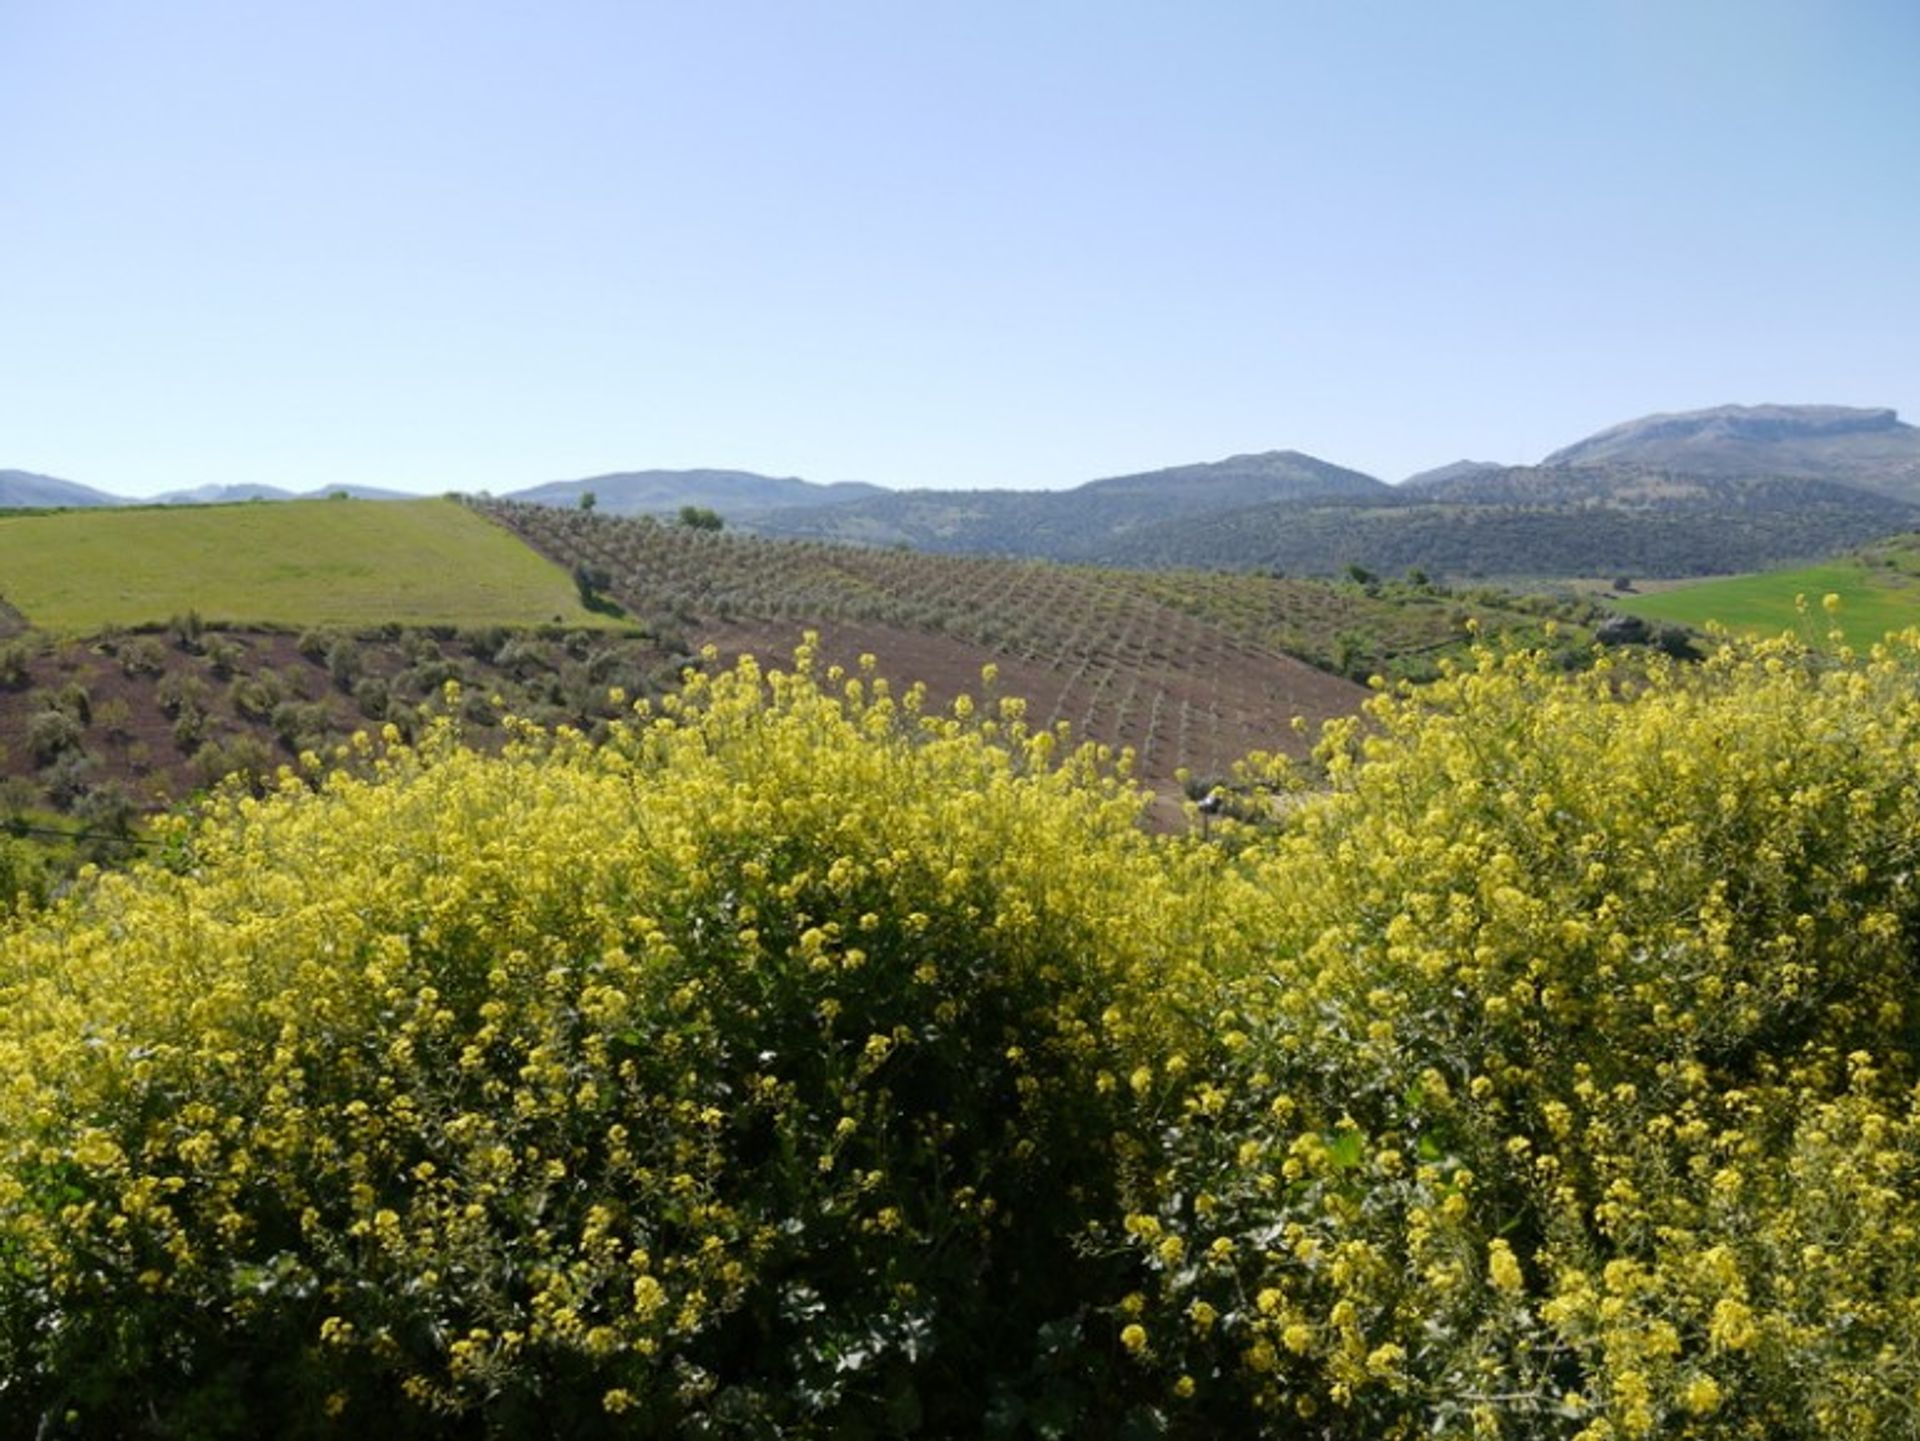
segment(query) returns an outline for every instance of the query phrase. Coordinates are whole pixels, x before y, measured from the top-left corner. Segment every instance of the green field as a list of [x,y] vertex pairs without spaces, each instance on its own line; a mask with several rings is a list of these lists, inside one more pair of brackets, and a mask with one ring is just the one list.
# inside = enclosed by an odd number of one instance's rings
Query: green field
[[433,499],[407,502],[329,501],[76,511],[0,518],[0,597],[40,629],[68,633],[158,622],[193,610],[209,623],[350,627],[395,622],[411,624],[602,624],[600,618],[582,608],[568,574],[503,530],[453,501]]
[[[1920,589],[1895,565],[1863,558],[1842,560],[1787,571],[1769,572],[1697,583],[1613,602],[1618,609],[1647,618],[1701,627],[1715,621],[1738,633],[1771,635],[1788,630],[1817,641],[1838,625],[1849,644],[1863,648],[1890,632],[1920,624]],[[1821,603],[1828,593],[1841,597],[1837,618],[1827,617]],[[1799,609],[1797,597],[1805,597],[1806,613]]]

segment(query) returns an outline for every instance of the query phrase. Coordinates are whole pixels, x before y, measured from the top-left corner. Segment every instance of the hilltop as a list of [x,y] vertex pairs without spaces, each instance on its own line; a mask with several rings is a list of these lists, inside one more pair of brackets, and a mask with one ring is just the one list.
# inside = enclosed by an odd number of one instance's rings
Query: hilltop
[[506,500],[569,507],[578,505],[590,492],[596,508],[612,515],[673,514],[686,504],[715,509],[734,521],[749,513],[784,508],[804,509],[844,503],[884,493],[880,487],[860,482],[815,483],[794,477],[774,477],[746,471],[720,469],[654,470],[605,474],[583,479],[551,482],[506,494]]
[[1187,515],[1218,512],[1263,503],[1339,498],[1360,500],[1390,498],[1393,489],[1373,477],[1293,451],[1274,451],[1100,479],[1063,491],[1014,491],[1002,490],[893,492],[830,507],[772,512],[753,519],[752,528],[766,534],[889,545],[944,552],[979,552],[1078,561],[1105,559],[1123,536]]
[[1651,415],[1610,427],[1547,456],[1542,464],[1550,467],[1626,463],[1708,476],[1774,476],[1812,479],[1865,487],[1907,501],[1920,500],[1920,428],[1901,422],[1893,409],[1811,405],[1728,405],[1698,411]]
[[1401,490],[1412,491],[1425,487],[1484,472],[1497,471],[1508,468],[1497,462],[1478,461],[1462,459],[1457,461],[1408,476],[1400,484]]
[[78,483],[20,470],[0,470],[0,509],[87,507],[110,506],[124,503],[120,498]]

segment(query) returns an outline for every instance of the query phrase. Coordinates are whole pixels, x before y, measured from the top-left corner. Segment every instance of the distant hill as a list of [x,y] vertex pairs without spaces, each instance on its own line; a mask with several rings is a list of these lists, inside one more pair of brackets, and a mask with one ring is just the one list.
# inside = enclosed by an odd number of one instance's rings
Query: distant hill
[[1452,463],[1409,476],[1400,482],[1401,489],[1418,489],[1465,476],[1491,471],[1496,471],[1506,468],[1498,463],[1462,459]]
[[1802,479],[1689,476],[1622,466],[1517,467],[1463,474],[1373,503],[1278,504],[1174,520],[1116,543],[1100,558],[1117,564],[1267,568],[1301,574],[1334,574],[1351,564],[1389,575],[1416,567],[1438,576],[1561,576],[1626,574],[1671,577],[1731,573],[1806,560],[1920,524],[1920,509],[1856,487]]
[[1691,412],[1653,415],[1608,428],[1549,455],[1542,464],[1552,467],[1623,463],[1709,476],[1775,476],[1821,480],[1870,488],[1902,500],[1920,501],[1920,428],[1901,422],[1895,410],[1803,405],[1728,406]]
[[1291,451],[1277,451],[1099,479],[1066,491],[1017,491],[1003,490],[891,492],[808,511],[775,511],[756,518],[751,528],[765,534],[879,544],[902,544],[931,551],[992,553],[1070,560],[1102,559],[1126,535],[1184,516],[1233,510],[1256,504],[1338,498],[1365,500],[1391,496],[1393,489],[1376,478]]
[[124,504],[120,498],[81,484],[19,470],[0,470],[0,508],[85,507]]
[[387,488],[356,484],[336,484],[320,487],[300,493],[288,498],[299,499],[330,499],[337,495],[344,495],[352,499],[379,500],[418,500],[424,498],[417,493],[400,491]]
[[1086,497],[1139,496],[1182,510],[1330,496],[1370,496],[1387,489],[1380,480],[1294,450],[1235,455],[1216,462],[1197,463],[1090,481],[1066,493]]
[[167,505],[198,504],[218,504],[260,500],[286,500],[295,498],[293,492],[272,485],[244,484],[209,484],[187,489],[173,490],[153,496],[147,503]]
[[147,499],[119,502],[125,504],[160,504],[165,505],[242,503],[252,501],[325,500],[340,494],[353,499],[380,500],[416,500],[424,498],[418,494],[360,484],[336,484],[297,493],[267,484],[241,483],[228,485],[210,484],[188,489],[165,492]]
[[584,493],[592,492],[598,510],[612,515],[670,514],[689,504],[713,509],[732,521],[747,513],[783,508],[806,508],[834,504],[885,493],[881,487],[859,482],[821,484],[790,477],[775,477],[735,470],[698,469],[690,470],[652,470],[610,474],[577,480],[551,482],[510,493],[505,499],[553,506],[576,507]]

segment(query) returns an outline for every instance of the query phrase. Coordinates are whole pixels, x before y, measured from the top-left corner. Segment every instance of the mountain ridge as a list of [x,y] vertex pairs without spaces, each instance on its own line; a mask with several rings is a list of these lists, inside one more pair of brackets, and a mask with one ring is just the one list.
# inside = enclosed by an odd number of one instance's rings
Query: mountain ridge
[[596,507],[614,515],[673,512],[685,505],[699,505],[736,515],[740,512],[830,505],[885,492],[883,488],[863,482],[816,483],[796,477],[777,477],[749,471],[711,468],[657,469],[609,473],[580,479],[553,481],[507,493],[502,499],[548,505],[578,505],[585,494],[593,493]]
[[1920,428],[1904,423],[1893,408],[1766,404],[1756,406],[1724,405],[1695,411],[1654,413],[1608,427],[1545,456],[1543,468],[1618,462],[1656,466],[1672,471],[1714,476],[1762,475],[1821,480],[1858,486],[1908,501],[1920,501]]

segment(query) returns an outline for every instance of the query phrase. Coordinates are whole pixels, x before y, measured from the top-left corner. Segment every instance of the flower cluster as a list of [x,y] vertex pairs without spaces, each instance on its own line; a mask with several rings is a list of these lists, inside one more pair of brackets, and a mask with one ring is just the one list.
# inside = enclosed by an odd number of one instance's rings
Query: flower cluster
[[1176,836],[1149,836],[1121,759],[1030,729],[1013,699],[932,712],[871,673],[742,664],[617,722],[605,743],[522,725],[504,755],[475,756],[442,728],[412,748],[365,738],[353,766],[181,822],[163,863],[103,877],[8,924],[0,977],[0,1422],[41,1435],[314,1433],[375,1425],[387,1435],[1217,1434],[1544,1437],[1916,1435],[1920,1424],[1920,1079],[1914,1064],[1920,717],[1915,642],[1836,659],[1782,643],[1724,650],[1705,664],[1561,673],[1529,655],[1488,651],[1428,689],[1381,694],[1364,720],[1330,729],[1317,754],[1319,789]]
[[1335,730],[1319,752],[1333,793],[1296,811],[1288,834],[1240,853],[1257,897],[1244,913],[1255,958],[1242,976],[1219,976],[1220,1028],[1166,1133],[1154,1203],[1127,1227],[1159,1278],[1139,1316],[1174,1374],[1232,1413],[1252,1405],[1275,1431],[1321,1416],[1382,1436],[1913,1436],[1920,1428],[1920,1098],[1914,1069],[1916,865],[1920,857],[1920,669],[1915,638],[1830,662],[1785,641],[1720,652],[1705,664],[1552,676],[1530,655],[1488,652],[1433,687],[1378,697],[1366,724]]

